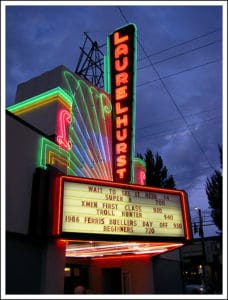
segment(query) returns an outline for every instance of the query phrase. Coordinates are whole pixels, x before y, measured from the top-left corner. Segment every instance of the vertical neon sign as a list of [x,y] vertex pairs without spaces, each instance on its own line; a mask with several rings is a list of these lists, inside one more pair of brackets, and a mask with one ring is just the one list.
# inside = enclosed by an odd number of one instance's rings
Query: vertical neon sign
[[135,81],[136,71],[135,73],[136,65],[136,28],[134,24],[130,24],[117,30],[109,36],[108,44],[110,48],[109,51],[110,74],[112,106],[113,140],[113,180],[116,182],[130,183],[133,179],[133,162],[134,148],[135,126]]

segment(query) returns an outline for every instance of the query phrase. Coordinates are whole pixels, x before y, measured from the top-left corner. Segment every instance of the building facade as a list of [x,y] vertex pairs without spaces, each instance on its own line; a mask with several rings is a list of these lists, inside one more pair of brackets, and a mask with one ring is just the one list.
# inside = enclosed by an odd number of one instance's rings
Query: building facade
[[[83,284],[89,294],[183,294],[183,285],[181,273],[180,249],[184,244],[183,237],[167,238],[157,238],[149,242],[140,240],[136,241],[123,238],[119,241],[117,237],[106,240],[98,239],[94,233],[94,240],[82,239],[75,232],[73,240],[53,237],[52,229],[54,208],[49,196],[52,194],[53,176],[68,175],[75,177],[101,178],[107,180],[112,180],[111,136],[110,96],[106,93],[89,84],[63,66],[60,66],[18,86],[15,104],[7,109],[6,114],[6,294],[67,294],[74,293],[75,284]],[[134,159],[135,169],[134,179],[136,183],[143,184],[145,167],[140,160]],[[175,232],[187,232],[187,224],[185,230],[177,228]],[[190,232],[186,233],[190,240]]]

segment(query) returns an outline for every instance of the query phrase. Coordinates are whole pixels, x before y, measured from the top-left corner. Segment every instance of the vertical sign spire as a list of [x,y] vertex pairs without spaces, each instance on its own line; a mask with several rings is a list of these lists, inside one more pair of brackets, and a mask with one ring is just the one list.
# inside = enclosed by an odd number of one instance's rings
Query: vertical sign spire
[[108,40],[109,50],[110,78],[112,109],[113,158],[113,180],[116,182],[130,183],[133,179],[133,162],[134,150],[135,128],[135,93],[136,71],[135,73],[136,65],[136,27],[132,23],[115,31],[110,35]]

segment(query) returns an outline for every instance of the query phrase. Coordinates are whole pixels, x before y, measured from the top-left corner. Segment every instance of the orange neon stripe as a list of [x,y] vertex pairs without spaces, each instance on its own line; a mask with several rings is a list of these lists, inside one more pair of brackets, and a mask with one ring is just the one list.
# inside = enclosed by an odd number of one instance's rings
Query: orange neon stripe
[[46,163],[48,164],[55,165],[55,161],[56,162],[64,166],[64,167],[68,167],[69,165],[69,164],[68,160],[64,159],[65,158],[60,157],[60,155],[51,151],[49,151],[48,154],[48,158]]

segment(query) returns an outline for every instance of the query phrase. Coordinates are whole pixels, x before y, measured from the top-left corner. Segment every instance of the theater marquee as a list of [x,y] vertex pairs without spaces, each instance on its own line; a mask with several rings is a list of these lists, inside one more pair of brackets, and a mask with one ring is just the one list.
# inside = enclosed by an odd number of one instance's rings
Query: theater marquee
[[116,183],[105,181],[65,176],[60,176],[56,178],[55,193],[55,199],[58,204],[53,232],[61,237],[70,238],[85,239],[92,238],[92,240],[102,239],[115,240],[144,240],[151,241],[160,239],[163,240],[186,241],[190,239],[189,219],[188,212],[186,195],[183,191],[177,190],[162,189],[136,185]]

